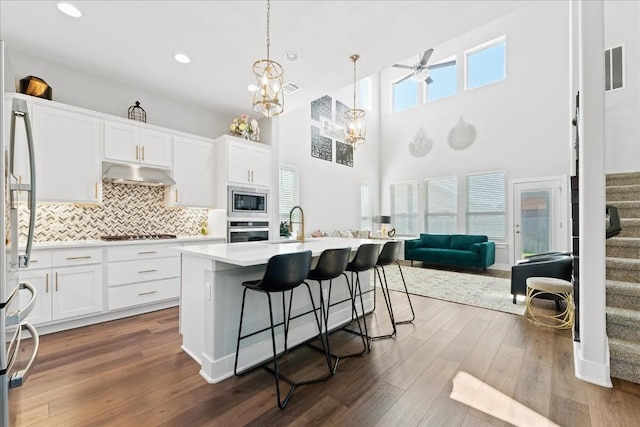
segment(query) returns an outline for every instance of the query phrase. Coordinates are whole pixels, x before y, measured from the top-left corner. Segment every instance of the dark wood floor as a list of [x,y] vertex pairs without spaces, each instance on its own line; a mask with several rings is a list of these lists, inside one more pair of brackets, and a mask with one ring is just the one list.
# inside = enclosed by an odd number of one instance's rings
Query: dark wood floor
[[[552,425],[546,419],[563,426],[637,426],[640,421],[640,385],[614,380],[613,390],[578,381],[573,374],[572,342],[569,331],[556,331],[535,327],[519,316],[414,296],[417,318],[413,325],[399,325],[398,338],[375,341],[371,352],[364,356],[341,361],[337,375],[326,382],[297,389],[285,410],[278,409],[275,403],[273,377],[265,370],[255,370],[241,377],[234,377],[217,384],[208,384],[198,374],[199,366],[180,349],[181,338],[178,332],[178,309],[172,309],[44,336],[37,365],[24,387],[10,392],[11,426],[100,426],[104,425],[147,426],[331,425],[344,426],[431,426]],[[319,354],[306,348],[299,348],[289,356],[284,366],[291,370],[304,365],[293,377],[312,374],[323,365]],[[480,381],[464,383],[478,410],[451,398],[452,380],[461,371]],[[340,331],[332,336],[336,353],[356,344],[356,338]],[[394,293],[398,319],[408,315],[400,294]],[[389,326],[378,305],[380,330]],[[529,409],[542,416],[542,421],[532,417]],[[507,419],[508,423],[483,411],[488,411]]]

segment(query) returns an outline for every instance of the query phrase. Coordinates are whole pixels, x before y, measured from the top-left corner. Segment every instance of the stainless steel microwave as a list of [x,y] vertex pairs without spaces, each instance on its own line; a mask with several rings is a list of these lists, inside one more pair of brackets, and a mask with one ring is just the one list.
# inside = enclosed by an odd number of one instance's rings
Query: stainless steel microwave
[[236,187],[228,186],[228,198],[227,213],[229,217],[258,217],[267,218],[269,215],[268,207],[269,199],[269,190],[265,189],[261,189],[244,187]]

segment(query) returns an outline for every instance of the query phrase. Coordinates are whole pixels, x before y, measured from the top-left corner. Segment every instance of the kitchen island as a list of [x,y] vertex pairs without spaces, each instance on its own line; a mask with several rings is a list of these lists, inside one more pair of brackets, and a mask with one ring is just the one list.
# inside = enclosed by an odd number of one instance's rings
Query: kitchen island
[[[327,238],[314,238],[301,243],[293,240],[200,245],[178,248],[181,254],[180,331],[183,337],[182,349],[201,365],[200,374],[210,383],[218,382],[233,375],[234,362],[243,285],[243,281],[260,279],[271,256],[311,250],[313,258],[312,268],[323,250],[350,247],[353,256],[361,244],[381,242],[367,239]],[[289,332],[289,346],[292,347],[317,335],[317,328],[307,293],[299,288],[294,291],[292,317],[305,312],[309,313],[291,321]],[[272,357],[270,332],[266,331],[243,341],[239,369],[255,365]],[[266,295],[250,291],[247,296],[243,330],[248,332],[261,329],[269,324],[269,314]],[[333,281],[331,301],[347,300],[330,308],[329,330],[351,321],[351,306],[344,277]],[[370,289],[370,272],[361,273],[361,284],[363,293]],[[282,321],[283,315],[279,297],[274,305],[274,321]],[[320,293],[317,282],[309,281],[317,307]],[[367,292],[364,296],[365,312],[373,308],[372,294]],[[283,329],[278,327],[276,338],[282,349]],[[328,290],[328,284],[322,284],[325,297]]]

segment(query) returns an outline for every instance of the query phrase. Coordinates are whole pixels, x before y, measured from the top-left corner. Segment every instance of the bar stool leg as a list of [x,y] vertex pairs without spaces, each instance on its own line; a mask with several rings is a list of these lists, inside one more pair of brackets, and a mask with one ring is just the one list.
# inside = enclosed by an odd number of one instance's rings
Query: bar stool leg
[[[412,323],[415,319],[415,314],[414,310],[410,296],[402,270],[399,262],[395,261],[398,267],[403,283],[405,291],[405,294],[408,300],[412,315],[410,320],[404,320],[396,322],[397,326],[399,324],[405,324]],[[386,281],[386,276],[385,279]]]

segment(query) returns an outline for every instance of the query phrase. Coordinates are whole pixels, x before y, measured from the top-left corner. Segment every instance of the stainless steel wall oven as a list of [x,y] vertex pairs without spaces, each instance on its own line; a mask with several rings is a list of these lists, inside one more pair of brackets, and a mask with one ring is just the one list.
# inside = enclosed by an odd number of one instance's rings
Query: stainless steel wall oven
[[269,240],[269,221],[228,221],[228,236],[227,243],[243,242],[247,242]]

